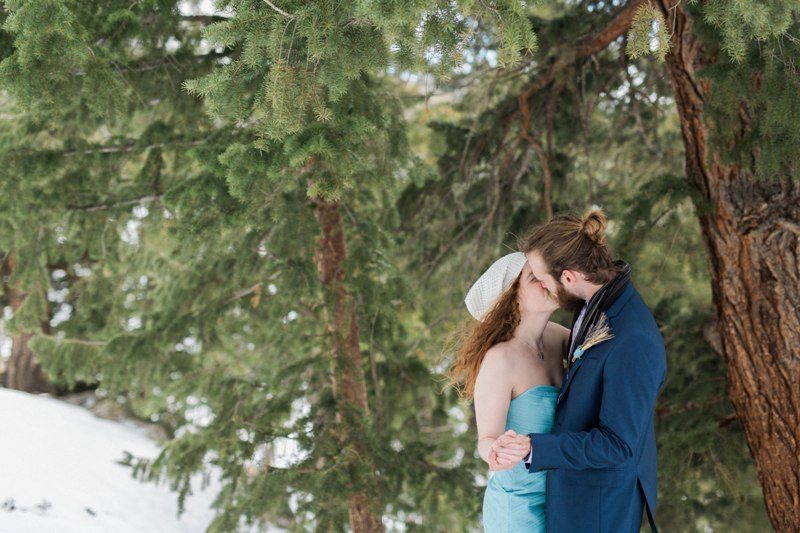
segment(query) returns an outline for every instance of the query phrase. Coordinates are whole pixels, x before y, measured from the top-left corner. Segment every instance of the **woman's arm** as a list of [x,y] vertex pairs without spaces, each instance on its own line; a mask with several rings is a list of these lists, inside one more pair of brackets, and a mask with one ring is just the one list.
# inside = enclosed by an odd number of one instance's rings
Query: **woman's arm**
[[497,470],[499,465],[495,454],[491,449],[495,439],[504,433],[507,415],[512,393],[512,385],[511,381],[512,371],[511,365],[502,348],[495,346],[488,351],[483,361],[477,376],[474,391],[474,401],[478,434],[478,449],[480,457],[487,462],[492,470]]

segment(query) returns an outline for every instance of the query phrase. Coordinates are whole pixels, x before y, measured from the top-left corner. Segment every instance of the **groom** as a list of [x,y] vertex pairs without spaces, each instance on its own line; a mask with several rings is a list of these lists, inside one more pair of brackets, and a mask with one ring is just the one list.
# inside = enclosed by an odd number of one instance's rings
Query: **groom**
[[[571,215],[561,215],[536,228],[520,242],[521,251],[526,254],[533,273],[565,308],[575,312],[567,357],[567,369],[558,399],[551,433],[519,435],[510,430],[498,439],[493,448],[501,465],[509,469],[523,459],[528,472],[548,471],[546,486],[546,531],[556,533],[639,532],[645,508],[652,531],[656,531],[654,518],[657,496],[657,461],[653,417],[656,399],[665,380],[666,362],[663,340],[652,315],[630,280],[630,266],[623,261],[613,261],[605,241],[604,232],[606,220],[601,210],[593,210],[581,219]],[[593,325],[603,314],[614,336],[584,350],[580,349]]]

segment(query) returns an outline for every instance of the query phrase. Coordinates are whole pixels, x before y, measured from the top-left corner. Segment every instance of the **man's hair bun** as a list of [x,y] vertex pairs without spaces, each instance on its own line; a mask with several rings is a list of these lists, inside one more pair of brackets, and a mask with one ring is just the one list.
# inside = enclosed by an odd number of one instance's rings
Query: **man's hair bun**
[[582,221],[581,231],[594,242],[600,245],[605,244],[605,235],[604,235],[607,219],[605,215],[601,209],[592,209],[583,216]]

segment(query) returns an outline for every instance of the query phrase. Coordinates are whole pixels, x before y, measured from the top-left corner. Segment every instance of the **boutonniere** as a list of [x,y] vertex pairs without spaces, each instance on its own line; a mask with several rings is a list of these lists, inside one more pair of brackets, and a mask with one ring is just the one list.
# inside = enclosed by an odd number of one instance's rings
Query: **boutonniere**
[[597,322],[590,327],[583,342],[573,351],[572,360],[574,362],[581,358],[589,348],[609,339],[614,338],[607,320],[605,313],[601,313]]

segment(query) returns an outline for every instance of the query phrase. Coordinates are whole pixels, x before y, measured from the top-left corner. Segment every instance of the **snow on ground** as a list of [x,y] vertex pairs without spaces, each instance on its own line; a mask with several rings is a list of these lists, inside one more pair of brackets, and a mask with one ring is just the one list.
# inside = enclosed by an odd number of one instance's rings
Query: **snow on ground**
[[126,533],[133,532],[162,533],[203,533],[215,514],[209,506],[220,488],[217,478],[202,492],[200,473],[192,480],[193,494],[187,497],[184,514],[177,518],[177,493],[171,492],[166,483],[140,482],[131,476],[131,468],[115,463],[124,457],[124,450],[141,457],[156,457],[159,448],[138,426],[98,418],[84,408],[43,395],[36,395],[0,388],[0,533]]

